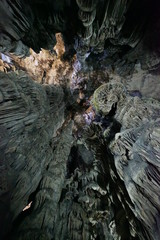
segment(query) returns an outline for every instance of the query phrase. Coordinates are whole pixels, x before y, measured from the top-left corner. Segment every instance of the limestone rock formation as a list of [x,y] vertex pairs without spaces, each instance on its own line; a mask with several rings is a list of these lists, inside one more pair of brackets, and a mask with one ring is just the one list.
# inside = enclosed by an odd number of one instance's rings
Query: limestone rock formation
[[0,5],[0,135],[0,239],[9,240],[123,240],[160,240],[159,222],[160,218],[160,206],[159,202],[160,194],[160,168],[159,164],[160,156],[160,71],[160,27],[160,5],[158,1],[144,0],[114,0],[78,0],[74,1],[66,0],[45,1],[39,0],[1,0]]
[[[0,209],[1,213],[0,219],[2,228],[5,233],[10,227],[10,223],[14,220],[27,204],[30,196],[37,188],[44,172],[53,156],[53,150],[51,146],[52,139],[64,121],[64,113],[63,90],[57,87],[49,86],[44,87],[34,82],[24,72],[20,72],[17,74],[12,72],[7,74],[3,73],[0,73],[1,106],[0,105],[1,118],[0,122],[1,128],[1,172],[0,176],[1,196],[1,205]],[[44,141],[40,142],[42,138]]]
[[[159,239],[159,228],[157,224],[158,213],[159,209],[156,195],[158,191],[156,188],[159,174],[158,170],[159,154],[157,150],[159,143],[159,121],[160,107],[158,101],[151,99],[140,98],[136,96],[134,97],[124,94],[123,84],[113,82],[101,86],[99,89],[97,89],[94,95],[94,104],[98,110],[107,117],[114,107],[113,120],[121,124],[121,128],[120,132],[116,134],[114,140],[109,144],[109,148],[113,152],[116,170],[119,176],[124,183],[127,191],[131,200],[134,205],[131,209],[136,217],[143,223],[148,236],[152,239]],[[104,137],[108,138],[111,133],[112,129],[106,129],[104,132]],[[108,127],[111,128],[114,126],[114,122]],[[149,186],[151,184],[153,189],[151,190]],[[114,94],[112,93],[114,88]]]

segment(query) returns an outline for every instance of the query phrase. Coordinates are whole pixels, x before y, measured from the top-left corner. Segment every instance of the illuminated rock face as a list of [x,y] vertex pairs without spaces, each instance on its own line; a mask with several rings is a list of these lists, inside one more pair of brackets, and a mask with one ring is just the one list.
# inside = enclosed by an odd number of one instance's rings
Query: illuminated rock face
[[[53,157],[53,150],[51,146],[52,139],[56,134],[57,129],[61,127],[64,121],[64,113],[63,92],[61,88],[48,86],[44,87],[32,81],[25,73],[21,72],[18,75],[12,72],[8,74],[1,73],[1,81],[0,85],[1,95],[1,119],[0,123],[1,129],[1,144],[0,144],[2,156],[1,154],[1,222],[4,231],[11,226],[9,225],[27,204],[30,194],[36,190],[42,177],[44,171]],[[41,138],[44,141],[41,143]],[[7,209],[7,216],[5,212]]]
[[160,212],[159,199],[160,195],[159,186],[160,133],[159,124],[160,108],[159,41],[159,8],[158,3],[153,4],[148,1],[114,1],[109,0],[45,1],[2,0],[0,4],[0,49],[2,53],[0,63],[0,222],[0,239],[30,240],[34,239],[63,240],[116,240],[160,240],[159,224]]
[[[115,124],[114,121],[117,121],[121,126],[121,130],[116,135],[109,145],[109,148],[114,156],[114,160],[116,171],[123,182],[131,200],[133,207],[130,207],[134,214],[143,224],[151,239],[158,239],[160,234],[157,224],[157,219],[159,216],[158,212],[159,206],[157,195],[159,182],[159,159],[160,157],[158,148],[159,144],[159,120],[160,108],[159,101],[152,99],[144,99],[136,96],[132,97],[124,93],[123,85],[118,83],[113,82],[100,86],[94,94],[94,103],[99,112],[100,109],[107,119],[107,117],[115,105],[114,119],[103,134],[105,139],[108,139]],[[113,92],[113,85],[115,90],[115,95]]]

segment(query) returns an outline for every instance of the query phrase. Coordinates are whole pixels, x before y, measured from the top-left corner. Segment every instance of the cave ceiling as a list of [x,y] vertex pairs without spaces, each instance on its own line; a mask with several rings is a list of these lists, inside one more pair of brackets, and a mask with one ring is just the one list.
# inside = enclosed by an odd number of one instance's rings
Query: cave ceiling
[[160,235],[160,92],[160,4],[158,0],[44,0],[0,0],[0,7],[0,239],[11,240],[160,240]]

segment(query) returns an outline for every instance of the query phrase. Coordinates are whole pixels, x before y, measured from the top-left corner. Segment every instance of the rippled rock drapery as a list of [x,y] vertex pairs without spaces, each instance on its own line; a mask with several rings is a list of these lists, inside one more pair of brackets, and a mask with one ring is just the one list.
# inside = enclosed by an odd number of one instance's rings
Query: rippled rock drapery
[[[159,223],[159,115],[160,111],[159,98],[159,66],[160,60],[159,29],[159,14],[158,1],[142,0],[119,1],[103,0],[49,1],[33,0],[1,0],[0,5],[0,51],[12,57],[13,65],[2,62],[0,70],[11,73],[0,73],[0,151],[1,155],[0,166],[0,225],[2,229],[0,239],[25,239],[88,240],[92,239],[129,240],[139,239],[160,240]],[[65,44],[61,49],[62,55],[55,51],[56,37],[56,32],[61,32],[61,38]],[[33,79],[44,85],[36,84],[25,72],[15,71],[19,61],[18,68],[29,72]],[[19,58],[28,56],[32,51],[30,47],[36,52],[28,58],[14,61],[16,54]],[[31,68],[35,62],[39,64],[36,70]],[[24,65],[30,60],[28,68]]]
[[[93,103],[97,110],[97,112],[101,111],[103,115],[108,116],[114,108],[113,119],[121,124],[120,132],[116,134],[114,139],[109,145],[109,149],[111,150],[114,157],[114,163],[119,176],[124,183],[129,196],[133,204],[131,208],[135,216],[143,225],[147,234],[146,238],[159,239],[160,234],[158,225],[159,211],[159,168],[159,158],[160,160],[159,151],[159,124],[160,108],[159,101],[152,99],[140,98],[138,95],[133,97],[126,93],[123,84],[116,82],[111,82],[101,86],[94,92]],[[104,130],[104,135],[107,139],[111,133],[111,129],[114,125],[113,121],[110,127]]]
[[[63,34],[66,46],[74,45],[80,59],[83,63],[88,52],[101,53],[106,49],[109,55],[122,50],[134,48],[141,39],[144,27],[152,13],[152,8],[149,0],[140,2],[136,1],[122,1],[116,0],[113,5],[112,1],[108,0],[96,1],[98,0],[90,1],[78,0],[73,2],[64,0],[51,2],[50,0],[44,1],[31,1],[18,0],[14,1],[8,0],[7,1],[3,0],[0,4],[1,34],[0,40],[1,46],[0,51],[13,53],[19,56],[23,57],[28,55],[30,46],[37,53],[42,47],[51,51],[56,42],[55,33],[60,32]],[[145,12],[143,10],[145,4]],[[136,12],[136,15],[131,13]]]
[[52,147],[54,148],[52,158],[49,163],[43,174],[42,178],[39,184],[35,198],[32,204],[31,211],[30,215],[24,218],[18,227],[19,231],[16,231],[16,235],[14,239],[52,239],[54,235],[54,232],[57,227],[55,223],[57,217],[58,205],[61,195],[61,191],[64,184],[66,172],[66,163],[72,144],[73,139],[72,134],[72,122],[66,123],[65,122],[66,126],[62,130],[62,132],[58,140],[57,138],[55,142],[53,137],[52,141]]
[[[0,45],[1,43],[0,52],[9,52],[22,57],[29,55],[29,48],[32,48],[35,52],[39,52],[41,48],[52,50],[56,43],[55,32],[64,32],[67,30],[71,32],[75,30],[68,25],[69,21],[71,23],[70,17],[74,19],[74,11],[69,15],[67,15],[68,9],[70,5],[68,5],[67,1],[63,0],[59,3],[57,0],[53,2],[48,0],[46,1],[30,1],[18,0],[14,1],[8,0],[2,0],[0,4],[0,16],[1,28]],[[73,10],[75,4],[72,4]],[[75,21],[76,24],[76,18]]]
[[[109,115],[107,128],[100,124],[85,130],[83,138],[86,146],[89,150],[88,154],[84,147],[78,147],[79,157],[74,153],[71,158],[70,167],[66,168],[67,159],[72,145],[71,128],[70,123],[64,121],[62,112],[64,108],[63,101],[63,93],[61,88],[52,87],[47,85],[43,87],[35,83],[22,73],[18,74],[1,75],[5,80],[6,91],[2,90],[3,100],[2,105],[12,106],[14,102],[22,98],[26,104],[31,99],[35,105],[42,101],[36,101],[36,97],[42,92],[42,97],[51,104],[44,111],[42,106],[38,107],[40,115],[37,111],[37,104],[35,108],[39,118],[33,119],[33,114],[26,119],[18,108],[18,116],[14,110],[12,118],[8,118],[10,126],[3,116],[2,126],[8,129],[3,135],[2,150],[5,154],[5,161],[7,173],[3,171],[3,179],[9,179],[6,174],[11,174],[12,183],[17,182],[16,187],[3,190],[13,195],[9,203],[10,209],[9,221],[15,220],[14,239],[48,238],[63,239],[67,237],[73,239],[89,239],[98,237],[102,239],[108,238],[113,239],[133,239],[137,238],[144,239],[158,239],[159,233],[155,224],[158,214],[158,204],[156,195],[158,191],[158,185],[153,188],[156,180],[155,173],[157,174],[158,154],[156,147],[159,143],[158,131],[153,130],[159,126],[157,118],[159,114],[159,102],[155,100],[148,100],[129,96],[121,83],[110,82],[98,88],[94,93],[93,102],[97,110],[107,117]],[[33,201],[30,210],[16,218],[23,208],[27,205],[28,201]],[[54,110],[58,111],[58,102],[63,107],[59,109],[59,116],[63,117],[60,121],[55,115]],[[44,150],[39,138],[46,136]],[[23,94],[18,94],[17,89],[23,89],[27,97]],[[151,152],[157,159],[157,164],[150,156]],[[8,144],[5,135],[8,131],[10,135]],[[41,129],[45,117],[48,123]],[[38,173],[36,160],[41,163]],[[54,139],[57,128],[60,135]],[[20,119],[16,127],[14,119]],[[12,160],[11,167],[7,168],[8,164]],[[2,182],[3,186],[12,184]],[[54,228],[53,221],[59,226]],[[34,107],[30,104],[30,107],[34,113]],[[80,156],[80,162],[74,163]],[[144,150],[148,143],[149,150]],[[45,132],[40,135],[40,129]],[[136,173],[132,174],[134,166]],[[6,82],[6,75],[10,79]],[[31,143],[34,138],[33,149]],[[17,161],[23,157],[24,161]],[[146,215],[142,214],[146,208]],[[4,202],[4,193],[1,198]],[[27,138],[30,143],[26,145]],[[109,150],[105,149],[107,143]],[[27,146],[31,149],[29,154]],[[110,149],[115,157],[110,154]],[[81,152],[86,151],[86,156]],[[151,178],[154,182],[150,185]],[[2,210],[7,202],[2,205]],[[15,94],[12,90],[15,86]],[[45,148],[44,159],[42,159]],[[94,156],[90,155],[90,150]],[[88,155],[89,160],[85,159]],[[147,201],[150,196],[151,200]],[[39,152],[37,156],[37,148]]]
[[43,87],[32,80],[23,72],[19,72],[18,74],[12,72],[8,74],[0,73],[0,84],[1,102],[0,106],[1,118],[0,122],[1,136],[0,146],[1,150],[1,163],[0,186],[1,186],[0,219],[2,229],[1,232],[2,236],[9,230],[10,225],[27,204],[30,196],[37,188],[42,178],[43,173],[53,157],[53,148],[51,144],[53,138],[56,134],[57,129],[59,129],[64,121],[64,113],[63,92],[61,88],[50,86]]

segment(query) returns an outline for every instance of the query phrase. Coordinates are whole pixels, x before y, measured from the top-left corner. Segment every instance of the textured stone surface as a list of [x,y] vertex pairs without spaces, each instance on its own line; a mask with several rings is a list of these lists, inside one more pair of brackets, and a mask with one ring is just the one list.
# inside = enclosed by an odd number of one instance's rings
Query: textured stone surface
[[42,177],[42,175],[53,156],[53,151],[50,143],[58,128],[60,128],[64,120],[64,116],[63,93],[62,89],[55,88],[49,86],[45,88],[35,83],[23,72],[19,72],[18,74],[14,73],[5,74],[0,72],[0,85],[1,99],[0,108],[1,116],[0,120],[1,136],[1,174],[0,179],[1,193],[0,191],[1,205],[0,209],[1,213],[1,225],[4,232],[9,230],[10,223],[14,220],[27,204],[29,197],[37,188]]
[[160,236],[159,225],[159,152],[160,142],[159,117],[160,113],[159,94],[160,88],[159,83],[160,55],[159,6],[158,1],[142,0],[119,1],[103,0],[52,1],[30,0],[1,0],[0,5],[0,51],[9,55],[12,59],[12,63],[0,62],[0,116],[0,239],[12,239],[85,240],[102,240],[106,239],[115,240],[159,240]]
[[[152,7],[150,1],[142,1],[141,4],[137,1],[121,1],[117,0],[114,4],[109,0],[96,1],[98,0],[90,1],[78,0],[74,2],[62,0],[53,2],[48,0],[44,2],[39,0],[35,1],[30,1],[18,0],[14,1],[8,0],[2,0],[0,6],[1,32],[1,37],[0,39],[2,52],[11,52],[21,56],[25,56],[29,54],[29,49],[30,47],[37,52],[42,48],[48,49],[52,49],[56,42],[55,33],[58,32],[62,32],[64,36],[65,42],[73,45],[74,43],[73,39],[76,37],[75,48],[82,63],[85,60],[87,52],[92,48],[93,52],[98,53],[102,52],[106,48],[109,53],[111,48],[116,52],[118,52],[127,46],[130,49],[135,47],[142,37],[142,32],[148,20],[148,17],[152,15]],[[131,13],[136,12],[136,17]],[[145,12],[143,9],[145,4]],[[141,13],[143,11],[143,16]]]
[[48,165],[44,172],[38,187],[36,195],[31,207],[31,212],[29,216],[24,217],[22,222],[18,228],[20,229],[16,234],[15,239],[52,239],[55,229],[57,228],[55,224],[58,212],[58,203],[60,199],[61,195],[62,188],[64,184],[66,171],[66,164],[67,160],[73,140],[72,135],[72,123],[70,122],[64,124],[67,125],[63,128],[59,139],[52,139],[52,146],[54,149],[52,156],[52,158],[48,164]]
[[[122,84],[119,92],[115,90],[119,88],[119,83],[112,82],[101,86],[98,90],[96,90],[93,103],[96,105],[96,109],[101,111],[106,117],[111,113],[111,109],[116,105],[112,121],[116,121],[122,126],[120,132],[116,134],[114,138],[109,145],[109,150],[110,148],[114,157],[114,162],[116,169],[116,171],[121,179],[124,183],[130,199],[134,206],[129,206],[138,220],[142,223],[149,238],[154,239],[159,239],[160,234],[158,224],[157,224],[159,213],[159,201],[157,195],[159,191],[157,187],[159,176],[159,125],[160,105],[158,101],[151,99],[141,98],[137,96],[133,97],[124,93],[124,88]],[[102,132],[107,140],[112,132],[112,127],[116,124],[112,122],[109,127]],[[115,92],[113,91],[111,86],[114,86]]]

